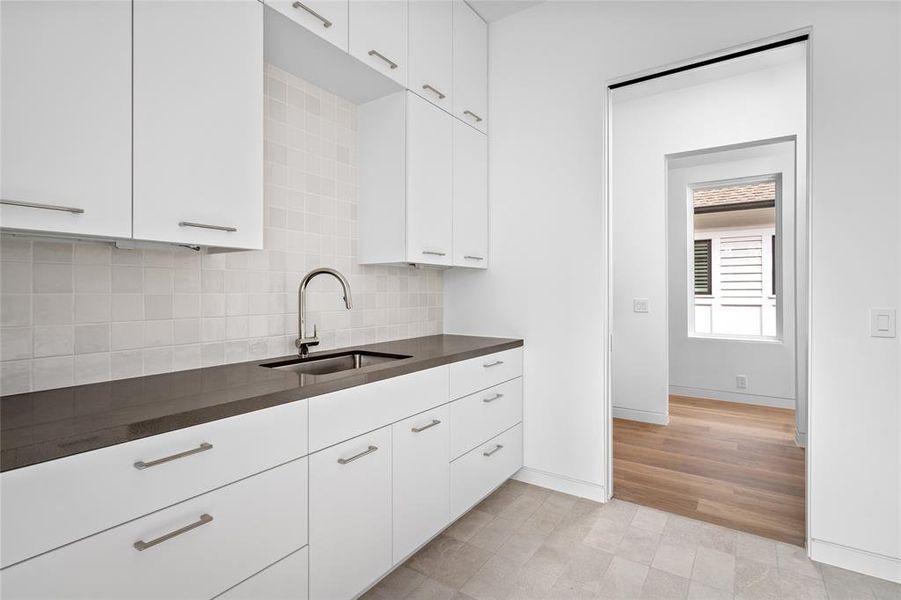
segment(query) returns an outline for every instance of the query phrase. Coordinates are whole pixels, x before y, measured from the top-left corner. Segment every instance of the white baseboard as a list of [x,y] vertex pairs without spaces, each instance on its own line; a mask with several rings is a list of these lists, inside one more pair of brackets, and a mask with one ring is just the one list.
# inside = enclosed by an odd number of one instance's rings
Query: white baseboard
[[668,425],[668,414],[620,407],[613,406],[612,411],[613,417],[622,419],[631,420],[661,425]]
[[809,548],[809,556],[813,560],[901,584],[901,559],[849,547],[822,540],[812,539]]
[[527,483],[564,493],[585,498],[598,502],[607,502],[608,498],[605,486],[561,475],[551,473],[527,467],[523,467],[513,475],[514,479]]
[[790,409],[794,410],[796,407],[796,400],[789,398],[773,397],[727,391],[712,390],[673,385],[669,385],[669,394],[676,395],[755,405]]
[[807,434],[796,430],[794,438],[795,438],[795,443],[798,447],[803,448],[807,448]]

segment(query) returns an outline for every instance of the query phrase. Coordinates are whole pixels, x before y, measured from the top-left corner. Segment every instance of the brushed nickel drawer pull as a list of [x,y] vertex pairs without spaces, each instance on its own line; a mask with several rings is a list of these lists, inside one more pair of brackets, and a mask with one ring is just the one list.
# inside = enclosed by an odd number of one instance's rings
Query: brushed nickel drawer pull
[[464,110],[464,114],[473,117],[476,122],[480,122],[483,120],[482,118],[471,111],[468,110]]
[[86,211],[81,208],[58,205],[25,202],[3,199],[5,200],[0,200],[0,204],[12,206],[17,206],[27,208],[31,208],[65,212],[76,214],[82,214]]
[[238,231],[236,227],[228,226],[215,225],[192,222],[183,221],[178,223],[180,227],[191,227],[198,228],[215,230],[227,232],[236,232]]
[[472,260],[476,260],[480,261],[484,260],[484,257],[480,256],[470,255],[464,255],[464,259]]
[[368,53],[369,56],[375,56],[381,59],[387,63],[392,70],[397,68],[398,66],[397,64],[382,54],[375,50],[370,50]]
[[483,456],[488,457],[492,456],[494,454],[503,448],[504,446],[500,444],[496,444],[494,449],[491,450],[486,452],[483,452]]
[[367,450],[360,453],[349,458],[339,458],[337,461],[339,464],[344,465],[352,462],[356,460],[374,452],[378,450],[378,447],[370,445]]
[[483,402],[486,403],[490,403],[503,397],[503,394],[499,393],[495,393],[493,397],[483,398]]
[[199,447],[158,459],[149,462],[139,461],[134,463],[133,465],[136,469],[141,470],[162,464],[213,449],[213,445],[209,443],[203,442]]
[[495,362],[483,364],[483,368],[488,368],[498,366],[504,364],[504,361],[498,360],[493,361]]
[[200,515],[198,520],[188,525],[147,542],[140,540],[134,543],[133,546],[137,551],[143,551],[154,546],[190,531],[210,522],[214,520],[211,515],[205,513]]
[[424,84],[422,87],[423,90],[431,91],[437,95],[440,100],[444,99],[447,97],[442,92],[432,86],[428,84]]
[[324,28],[330,28],[333,23],[318,13],[302,3],[296,0],[292,5],[293,8],[298,9],[302,9],[322,22]]
[[434,418],[430,423],[421,427],[414,427],[410,430],[415,433],[419,433],[435,426],[440,425],[441,421]]
[[446,252],[434,251],[430,251],[426,250],[421,253],[425,255],[442,256],[446,256]]

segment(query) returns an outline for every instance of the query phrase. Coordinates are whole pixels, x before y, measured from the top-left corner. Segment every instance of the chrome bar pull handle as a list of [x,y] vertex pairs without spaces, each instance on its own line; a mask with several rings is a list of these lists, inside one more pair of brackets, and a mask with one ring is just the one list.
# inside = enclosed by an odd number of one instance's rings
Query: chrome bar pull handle
[[181,227],[189,227],[207,229],[229,232],[236,232],[238,231],[236,227],[207,224],[192,222],[182,221],[177,224]]
[[410,430],[414,433],[419,433],[435,426],[440,425],[441,421],[434,418],[429,424],[419,427],[414,427]]
[[442,100],[446,98],[446,95],[434,87],[428,84],[424,84],[421,89],[425,90],[430,91],[437,95],[439,100]]
[[48,210],[64,212],[68,212],[74,214],[82,214],[86,211],[81,208],[58,205],[24,202],[4,199],[0,200],[0,204],[4,205],[15,206],[26,208],[30,208]]
[[492,456],[492,455],[501,450],[504,446],[500,444],[496,444],[494,449],[493,447],[493,449],[489,451],[483,452],[483,456],[488,457]]
[[204,442],[199,447],[158,459],[149,462],[139,461],[133,464],[134,468],[141,470],[169,462],[203,452],[210,450],[214,447],[212,444]]
[[492,397],[483,398],[483,403],[490,403],[495,401],[503,397],[503,394],[499,393],[495,393]]
[[421,253],[425,255],[440,256],[446,256],[446,252],[434,251],[430,251],[426,250]]
[[495,362],[490,363],[486,363],[482,365],[485,368],[489,368],[497,366],[504,364],[504,361],[498,360],[493,361]]
[[467,115],[471,116],[476,122],[481,122],[483,119],[479,116],[471,111],[467,110],[463,110],[464,114]]
[[296,9],[301,9],[305,11],[322,22],[324,28],[330,28],[333,23],[309,7],[298,1],[295,1],[291,6]]
[[369,56],[375,56],[381,59],[387,63],[392,70],[397,68],[398,66],[397,64],[382,54],[375,50],[370,50],[368,53]]
[[470,255],[464,255],[463,259],[471,260],[475,260],[480,261],[484,260],[484,257],[480,256]]
[[140,540],[134,543],[133,546],[137,551],[143,551],[154,546],[188,532],[213,521],[213,517],[205,513],[200,515],[198,520],[188,525],[147,542]]
[[348,458],[339,458],[337,461],[339,464],[344,465],[352,462],[356,460],[374,452],[378,450],[378,447],[370,445],[367,450],[355,455]]

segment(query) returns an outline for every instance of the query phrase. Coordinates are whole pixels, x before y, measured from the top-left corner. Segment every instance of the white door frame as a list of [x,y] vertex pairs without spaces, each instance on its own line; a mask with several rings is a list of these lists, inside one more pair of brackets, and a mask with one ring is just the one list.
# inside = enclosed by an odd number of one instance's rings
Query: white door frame
[[[607,307],[603,335],[607,341],[603,367],[605,378],[605,390],[602,413],[604,420],[601,429],[606,431],[606,485],[607,500],[612,499],[614,492],[613,465],[612,378],[613,273],[614,267],[612,205],[612,92],[611,85],[672,71],[714,59],[807,35],[806,60],[806,162],[805,216],[807,225],[806,240],[796,246],[806,254],[807,272],[795,277],[796,303],[806,305],[806,315],[798,314],[796,321],[796,347],[798,353],[804,352],[804,372],[798,371],[796,375],[799,397],[802,392],[807,396],[807,432],[805,470],[805,510],[806,548],[809,556],[811,544],[810,530],[812,471],[811,466],[814,454],[814,439],[810,427],[813,404],[809,355],[811,342],[813,304],[810,292],[812,222],[811,213],[813,157],[812,152],[812,82],[811,47],[814,39],[812,27],[805,27],[654,68],[609,79],[605,84],[606,90],[603,112],[605,131],[604,185],[602,202],[605,219],[606,251],[605,278]],[[796,440],[803,444],[804,440]]]

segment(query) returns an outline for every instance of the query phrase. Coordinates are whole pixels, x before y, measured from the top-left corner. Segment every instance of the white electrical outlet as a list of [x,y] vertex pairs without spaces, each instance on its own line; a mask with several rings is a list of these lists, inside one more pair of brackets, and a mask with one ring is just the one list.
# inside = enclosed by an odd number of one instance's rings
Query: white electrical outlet
[[638,313],[649,313],[649,300],[646,298],[633,298],[633,312]]
[[736,387],[739,389],[748,389],[748,375],[741,375],[736,375]]

